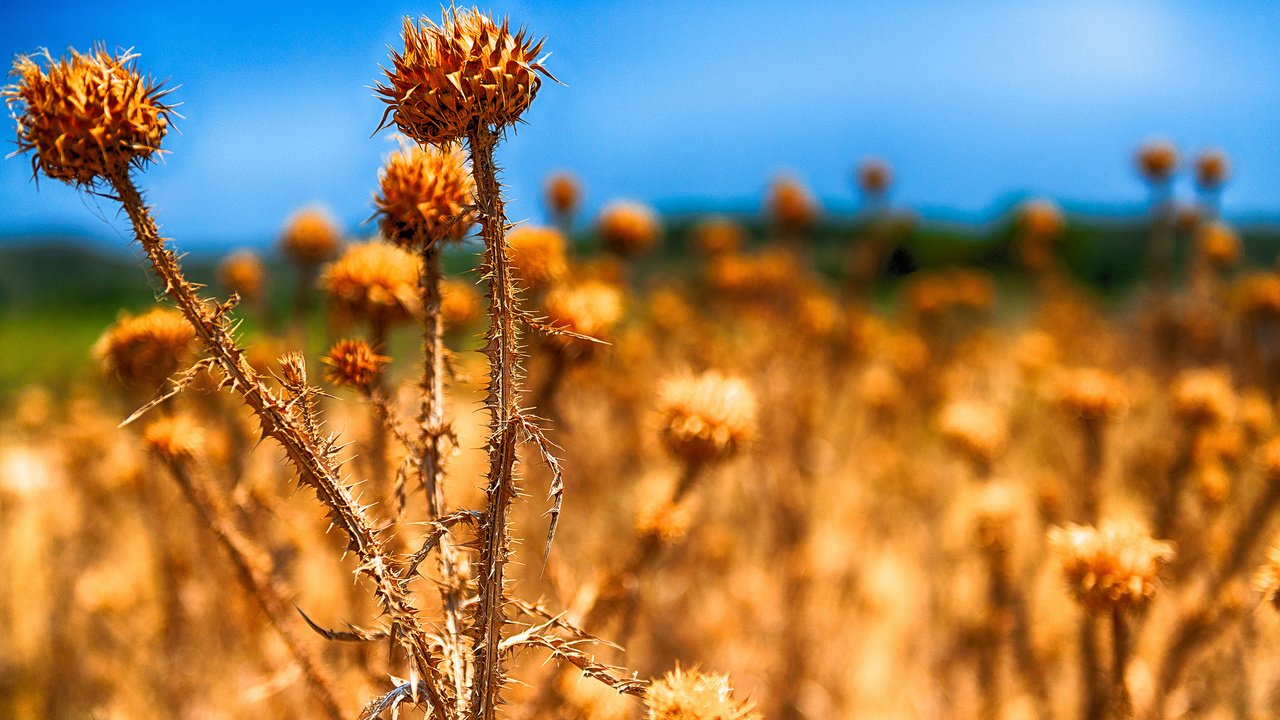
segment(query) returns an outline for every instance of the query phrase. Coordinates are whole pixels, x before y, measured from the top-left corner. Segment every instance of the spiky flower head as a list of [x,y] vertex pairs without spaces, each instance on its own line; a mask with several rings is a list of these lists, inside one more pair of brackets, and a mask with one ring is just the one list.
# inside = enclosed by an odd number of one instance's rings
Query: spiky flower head
[[162,459],[168,461],[189,460],[203,448],[204,437],[202,428],[189,416],[181,414],[161,418],[148,425],[143,434],[143,443],[148,450]]
[[1226,269],[1233,265],[1239,260],[1241,249],[1240,238],[1230,226],[1220,221],[1215,221],[1201,224],[1197,230],[1195,240],[1198,253],[1210,266],[1216,269]]
[[741,225],[726,217],[712,217],[698,223],[693,229],[692,236],[695,247],[702,255],[712,258],[734,254],[740,251],[745,243],[745,232]]
[[228,255],[219,266],[217,271],[219,282],[229,291],[248,299],[255,299],[261,296],[265,280],[265,270],[261,260],[257,254],[249,250],[241,250]]
[[1229,160],[1225,153],[1218,149],[1206,149],[1196,158],[1196,183],[1202,190],[1213,191],[1222,187],[1226,182],[1230,174],[1230,165]]
[[603,246],[607,249],[623,257],[630,257],[648,252],[657,244],[662,234],[662,227],[656,212],[650,207],[641,203],[632,201],[614,201],[603,207],[597,222],[597,233]]
[[333,384],[363,389],[373,386],[378,380],[385,366],[390,362],[390,358],[376,353],[364,340],[341,340],[331,347],[328,355],[321,360],[326,367],[325,375],[327,380]]
[[941,434],[959,450],[976,462],[987,464],[994,460],[1003,450],[1008,440],[1008,430],[1006,417],[994,406],[979,402],[962,400],[948,403],[940,413],[938,423]]
[[[578,283],[556,286],[543,299],[543,310],[548,321],[555,327],[603,341],[609,340],[615,328],[622,318],[624,310],[624,299],[621,291],[616,285],[598,280],[588,280]],[[550,339],[553,346],[562,350],[572,347],[578,352],[589,352],[596,344],[566,335],[552,335]]]
[[127,386],[149,389],[157,387],[175,372],[192,361],[194,354],[195,331],[180,311],[167,308],[156,308],[137,316],[124,315],[99,338],[93,349],[93,354],[104,371],[115,376]]
[[525,225],[519,225],[507,234],[508,256],[519,282],[528,288],[539,288],[555,282],[569,272],[566,251],[566,241],[562,233],[553,228]]
[[420,257],[397,247],[376,240],[350,246],[343,255],[325,268],[321,278],[321,284],[338,313],[347,318],[365,318],[375,322],[392,323],[405,320],[417,313],[419,301],[417,292],[421,261]]
[[481,314],[483,310],[479,293],[474,284],[468,281],[452,278],[447,278],[441,282],[441,315],[446,326],[453,328],[465,326],[475,321]]
[[402,133],[422,144],[438,144],[465,138],[470,131],[490,128],[499,130],[515,123],[530,105],[540,87],[543,76],[551,77],[542,64],[542,40],[533,41],[523,28],[513,33],[506,19],[499,23],[476,8],[452,8],[445,10],[439,23],[424,17],[416,21],[406,17],[403,26],[404,50],[391,53],[392,67],[385,70],[386,84],[378,85],[377,92],[388,105],[383,122],[392,121]]
[[1065,228],[1065,219],[1062,211],[1055,202],[1045,199],[1031,199],[1022,204],[1018,212],[1018,223],[1020,232],[1025,236],[1043,240],[1058,240]]
[[704,673],[695,669],[688,671],[677,668],[649,686],[645,694],[646,720],[762,720],[762,716],[754,708],[753,702],[735,699],[727,675]]
[[474,213],[467,209],[472,203],[474,183],[463,153],[456,149],[408,145],[391,155],[379,173],[379,188],[373,200],[382,235],[400,247],[413,251],[429,247],[438,242],[456,242],[465,237],[474,223]]
[[1280,612],[1280,540],[1276,540],[1267,549],[1264,562],[1255,572],[1253,578],[1253,585],[1276,610]]
[[161,152],[160,145],[169,127],[172,107],[164,103],[162,84],[140,74],[136,68],[136,53],[122,52],[114,55],[99,46],[85,54],[70,49],[70,56],[54,60],[48,52],[18,56],[10,73],[17,81],[3,89],[2,94],[17,124],[18,152],[31,152],[32,171],[77,186],[93,185],[98,180],[127,172],[132,167],[142,167]]
[[867,158],[859,163],[856,173],[859,189],[865,194],[872,197],[882,196],[888,189],[892,181],[892,171],[888,164],[879,158]]
[[1233,289],[1235,308],[1243,314],[1275,318],[1280,316],[1280,274],[1268,271],[1255,271],[1244,275],[1238,280]]
[[1097,422],[1116,417],[1124,413],[1128,406],[1127,392],[1124,382],[1114,374],[1101,368],[1085,367],[1064,372],[1059,379],[1055,398],[1060,407],[1087,422]]
[[1175,380],[1172,393],[1174,411],[1181,420],[1189,425],[1206,426],[1223,422],[1233,414],[1236,402],[1236,396],[1226,371],[1200,368],[1181,371]]
[[552,214],[558,216],[570,216],[574,214],[580,205],[583,192],[580,181],[573,174],[566,171],[561,171],[548,176],[545,186],[545,197],[546,203]]
[[807,230],[813,225],[819,214],[818,202],[808,187],[794,177],[784,174],[776,177],[770,187],[766,202],[766,211],[775,225],[783,231],[796,232]]
[[667,380],[661,387],[658,405],[662,441],[672,454],[688,462],[700,462],[724,459],[738,452],[756,433],[757,403],[755,394],[744,380],[714,371],[699,374],[678,376]]
[[1154,184],[1162,184],[1170,180],[1177,169],[1179,161],[1179,154],[1177,149],[1172,143],[1165,140],[1153,140],[1141,145],[1136,154],[1136,163],[1140,172],[1150,182]]
[[1164,564],[1172,560],[1175,554],[1172,543],[1154,539],[1139,527],[1127,523],[1105,522],[1098,527],[1072,524],[1049,529],[1049,542],[1061,561],[1064,577],[1077,600],[1089,611],[1098,613],[1141,606],[1154,596],[1159,584],[1159,571]]
[[329,259],[335,255],[341,244],[341,231],[336,220],[326,208],[316,205],[310,205],[302,208],[293,213],[286,221],[280,237],[280,247],[284,255],[300,265],[316,265]]

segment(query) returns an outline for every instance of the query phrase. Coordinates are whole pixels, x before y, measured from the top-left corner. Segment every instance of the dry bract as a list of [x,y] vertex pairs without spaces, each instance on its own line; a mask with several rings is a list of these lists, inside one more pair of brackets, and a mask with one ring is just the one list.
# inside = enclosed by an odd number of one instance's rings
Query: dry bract
[[161,100],[166,93],[158,83],[139,74],[134,65],[137,55],[129,53],[111,54],[101,47],[84,54],[72,50],[70,56],[55,61],[47,52],[34,56],[18,56],[10,73],[18,79],[2,93],[17,123],[18,152],[30,152],[33,172],[78,186],[93,185],[96,181],[128,171],[129,167],[140,167],[160,152],[160,144],[168,129],[172,109]]

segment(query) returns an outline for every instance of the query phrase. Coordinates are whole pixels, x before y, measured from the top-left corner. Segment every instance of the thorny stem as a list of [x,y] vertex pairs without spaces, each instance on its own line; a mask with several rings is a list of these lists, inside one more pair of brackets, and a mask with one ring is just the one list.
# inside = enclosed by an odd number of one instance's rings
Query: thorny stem
[[310,486],[329,511],[333,524],[341,528],[349,541],[349,549],[361,560],[357,571],[371,582],[376,599],[390,619],[395,636],[427,688],[427,698],[437,719],[444,720],[450,704],[439,685],[429,640],[419,618],[419,612],[402,589],[396,563],[386,550],[385,542],[330,460],[330,447],[319,438],[308,434],[290,407],[260,380],[234,339],[226,320],[198,297],[193,286],[183,276],[175,253],[168,248],[126,168],[108,177],[158,278],[226,376],[225,383],[241,396],[259,420],[264,435],[276,439],[299,474],[300,482]]
[[241,581],[257,602],[299,665],[308,684],[330,719],[337,720],[343,718],[330,678],[319,665],[309,650],[289,627],[291,614],[284,598],[286,594],[272,574],[268,566],[267,554],[231,523],[229,510],[202,478],[192,472],[185,461],[176,459],[164,462],[171,475],[191,504],[216,537],[230,558]]
[[[388,467],[388,435],[386,426],[375,411],[370,417],[370,442],[368,462],[369,473],[379,501],[384,501],[389,495],[387,491],[389,486]],[[370,319],[370,344],[374,352],[383,355],[389,355],[388,344],[388,326],[385,318],[379,314]],[[380,377],[374,382],[380,390],[384,384]]]
[[489,459],[486,520],[481,533],[481,553],[473,631],[473,652],[476,670],[469,716],[477,720],[495,719],[504,677],[500,653],[505,618],[505,571],[509,553],[509,511],[517,492],[514,475],[517,442],[520,350],[517,323],[518,300],[514,291],[505,238],[506,221],[494,157],[498,135],[488,127],[474,126],[467,137],[475,188],[475,197],[484,245],[483,268],[488,287],[490,326],[484,351],[490,364],[486,406],[490,415],[490,435],[487,445]]
[[1080,621],[1079,634],[1082,691],[1081,696],[1081,717],[1087,720],[1102,720],[1105,714],[1107,700],[1101,665],[1101,651],[1098,640],[1098,627],[1095,616],[1085,612]]
[[[423,372],[420,394],[421,401],[418,419],[420,431],[417,458],[420,480],[426,497],[428,514],[431,520],[438,522],[448,510],[444,490],[444,400],[443,379],[445,374],[440,282],[442,275],[441,253],[437,243],[422,249],[422,270],[419,280],[421,300],[424,313],[423,326]],[[452,671],[457,697],[465,697],[468,667],[462,650],[461,631],[461,602],[458,583],[458,557],[450,538],[445,534],[439,541],[440,594],[445,620],[446,641],[445,648]]]
[[1091,419],[1082,421],[1083,458],[1081,484],[1081,512],[1084,523],[1093,524],[1098,523],[1102,480],[1104,440],[1102,423]]

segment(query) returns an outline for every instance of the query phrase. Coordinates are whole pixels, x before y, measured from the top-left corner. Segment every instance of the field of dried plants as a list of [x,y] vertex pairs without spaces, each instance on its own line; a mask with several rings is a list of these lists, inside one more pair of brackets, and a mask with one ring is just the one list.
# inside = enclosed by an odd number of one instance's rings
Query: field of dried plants
[[[802,183],[779,177],[763,200],[762,225],[712,216],[673,236],[653,209],[623,200],[580,218],[583,189],[571,173],[547,179],[545,218],[510,224],[494,153],[548,80],[541,40],[477,11],[454,9],[439,20],[410,20],[376,90],[402,143],[370,185],[379,233],[347,239],[322,207],[303,208],[285,222],[277,250],[294,273],[272,272],[252,250],[227,255],[211,288],[191,283],[138,188],[174,117],[167,95],[130,55],[99,50],[19,57],[4,95],[35,173],[117,202],[157,283],[156,309],[121,316],[90,349],[101,374],[67,393],[32,387],[14,395],[0,417],[0,716],[15,718],[251,717],[734,720],[785,718],[1269,718],[1280,712],[1280,546],[1271,547],[1280,501],[1280,275],[1272,267],[1242,268],[1240,238],[1216,217],[1228,159],[1208,150],[1187,163],[1201,193],[1195,206],[1174,204],[1169,187],[1183,166],[1173,145],[1151,141],[1134,158],[1152,196],[1140,285],[1122,302],[1105,304],[1070,273],[1059,252],[1070,220],[1048,200],[1022,204],[1012,225],[1020,298],[984,268],[956,266],[910,273],[884,293],[886,271],[911,223],[889,203],[890,167],[866,160],[855,174],[863,205],[836,272],[818,272],[813,236],[824,211]],[[687,259],[677,270],[644,261],[661,244],[678,244]]]

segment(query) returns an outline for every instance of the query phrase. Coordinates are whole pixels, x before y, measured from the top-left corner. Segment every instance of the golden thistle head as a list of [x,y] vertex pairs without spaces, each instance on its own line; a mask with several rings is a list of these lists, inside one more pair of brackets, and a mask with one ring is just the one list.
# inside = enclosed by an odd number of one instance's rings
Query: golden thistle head
[[1280,483],[1280,436],[1269,441],[1260,448],[1258,452],[1259,464],[1266,479],[1273,483]]
[[1228,158],[1224,152],[1218,149],[1207,149],[1196,158],[1196,183],[1202,190],[1213,191],[1219,189],[1225,184],[1230,174],[1230,164]]
[[287,219],[280,237],[280,247],[286,257],[301,265],[316,265],[329,259],[335,255],[341,245],[341,231],[336,220],[328,210],[320,206],[308,206],[298,210]]
[[1099,527],[1070,524],[1049,529],[1049,541],[1061,563],[1065,579],[1076,598],[1087,610],[1098,613],[1141,606],[1154,596],[1159,584],[1159,571],[1164,564],[1172,560],[1175,554],[1172,543],[1152,538],[1135,525],[1105,522]]
[[149,389],[157,387],[175,372],[190,363],[194,357],[193,343],[196,332],[180,311],[166,308],[157,308],[136,316],[124,315],[99,338],[92,352],[104,371],[115,376],[127,386]]
[[1004,450],[1008,440],[1007,418],[993,406],[973,401],[953,401],[942,409],[938,421],[939,429],[944,438],[976,463],[989,464]]
[[1253,578],[1254,587],[1262,594],[1264,599],[1272,605],[1276,610],[1280,612],[1280,540],[1276,540],[1267,550],[1264,563],[1255,572]]
[[523,29],[513,32],[505,18],[500,24],[478,9],[454,8],[445,11],[439,24],[425,17],[417,21],[405,17],[403,28],[404,51],[392,53],[390,69],[385,69],[386,83],[377,87],[377,92],[388,106],[382,124],[391,119],[401,132],[421,144],[439,144],[465,138],[473,130],[506,128],[516,122],[529,107],[541,85],[543,75],[551,77],[541,63],[542,40],[533,41]]
[[1136,164],[1142,175],[1150,182],[1154,184],[1162,184],[1169,181],[1176,171],[1179,161],[1179,154],[1176,147],[1170,142],[1163,140],[1153,140],[1142,145],[1138,150],[1136,156]]
[[906,391],[896,372],[885,363],[876,363],[866,368],[860,375],[857,382],[858,395],[864,405],[877,413],[888,413],[900,408],[906,395]]
[[[608,341],[624,314],[624,297],[617,285],[597,280],[588,280],[576,284],[556,286],[544,297],[542,309],[551,325],[599,340]],[[597,344],[566,335],[552,335],[550,339],[553,345],[560,349],[574,347],[583,352],[588,351]]]
[[607,205],[602,209],[597,222],[597,233],[603,246],[607,249],[623,257],[630,257],[648,252],[657,244],[662,234],[662,228],[657,214],[648,206],[637,202],[627,201],[616,201]]
[[1015,538],[1019,503],[1018,494],[1012,485],[1006,482],[992,482],[983,486],[974,500],[973,513],[974,522],[973,529],[975,539],[979,547],[990,550],[1007,551],[1012,547]]
[[795,178],[788,175],[780,175],[772,182],[766,201],[766,211],[773,222],[780,230],[795,232],[807,230],[815,223],[819,214],[819,205],[809,188]]
[[1112,373],[1103,369],[1088,367],[1065,372],[1059,379],[1055,394],[1058,405],[1066,411],[1088,422],[1098,422],[1122,415],[1128,408],[1127,390],[1123,381]]
[[257,254],[248,250],[242,250],[228,255],[219,266],[217,272],[219,281],[227,290],[244,298],[251,299],[260,297],[265,283],[265,270],[261,260]]
[[571,173],[562,170],[549,176],[545,185],[545,200],[548,208],[554,216],[571,216],[575,213],[580,205],[583,192],[580,181]]
[[706,257],[713,258],[739,253],[745,243],[745,232],[741,225],[727,218],[721,217],[712,217],[700,222],[693,228],[692,235],[693,242],[697,250]]
[[514,269],[517,280],[526,287],[533,288],[544,287],[557,281],[568,272],[566,241],[562,233],[553,228],[524,225],[520,225],[508,232],[507,237],[509,259]]
[[1181,372],[1175,380],[1172,392],[1174,411],[1181,421],[1189,425],[1200,426],[1207,426],[1221,423],[1230,417],[1235,410],[1236,396],[1229,377],[1225,371],[1208,369],[1189,369]]
[[458,279],[448,278],[441,281],[441,316],[446,327],[453,328],[466,326],[478,319],[483,311],[480,295],[474,283]]
[[888,189],[892,181],[892,171],[887,163],[877,158],[867,158],[860,163],[856,172],[858,187],[864,194],[874,197],[882,196]]
[[386,243],[375,240],[350,246],[343,255],[325,268],[321,278],[321,283],[336,311],[345,318],[364,318],[381,323],[392,323],[406,320],[418,311],[419,301],[417,293],[421,260],[418,256]]
[[3,97],[17,123],[18,152],[31,152],[33,171],[78,186],[89,186],[101,179],[128,172],[131,167],[141,167],[161,152],[160,145],[169,127],[172,107],[164,103],[163,85],[139,74],[135,67],[137,55],[128,52],[112,55],[100,46],[85,54],[70,50],[70,56],[55,60],[45,51],[34,56],[18,56],[10,73],[18,80],[2,90]]
[[175,415],[156,420],[147,426],[143,434],[143,442],[148,451],[167,461],[190,460],[203,448],[204,437],[202,428],[188,415]]
[[378,381],[385,366],[390,362],[390,358],[376,353],[364,340],[342,340],[333,345],[328,354],[322,361],[326,368],[325,375],[329,382],[335,385],[365,389],[371,387]]
[[1219,221],[1200,224],[1195,237],[1197,251],[1201,258],[1210,266],[1216,269],[1225,269],[1234,265],[1239,259],[1241,251],[1241,245],[1240,238],[1231,227]]
[[1244,275],[1237,281],[1233,289],[1233,303],[1237,311],[1244,314],[1271,317],[1280,317],[1280,274],[1267,271],[1255,271]]
[[396,245],[412,251],[430,247],[438,242],[458,241],[465,237],[474,223],[474,214],[467,208],[472,204],[473,180],[463,155],[459,150],[410,145],[392,154],[379,173],[379,189],[373,198],[381,234]]
[[658,407],[662,440],[672,454],[688,462],[700,462],[724,459],[737,453],[756,434],[757,402],[754,393],[744,380],[712,371],[696,375],[679,376],[668,380],[661,387]]
[[736,699],[727,675],[704,673],[697,670],[687,671],[677,668],[650,685],[645,694],[646,720],[762,720],[762,716],[754,709],[753,703]]
[[1021,234],[1025,237],[1046,241],[1056,240],[1062,235],[1066,224],[1062,210],[1054,202],[1044,199],[1033,199],[1022,204],[1018,212],[1018,227]]
[[1241,426],[1249,438],[1256,440],[1271,433],[1274,425],[1274,411],[1271,402],[1262,391],[1255,389],[1249,389],[1242,395],[1240,405],[1240,418]]

